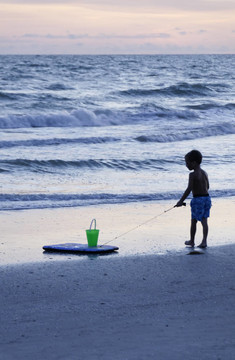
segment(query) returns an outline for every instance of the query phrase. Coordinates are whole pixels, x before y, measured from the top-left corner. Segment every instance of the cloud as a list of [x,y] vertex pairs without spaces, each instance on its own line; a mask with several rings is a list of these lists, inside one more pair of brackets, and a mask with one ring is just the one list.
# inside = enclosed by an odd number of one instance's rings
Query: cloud
[[44,34],[45,35],[41,34],[30,33],[26,33],[19,37],[24,38],[33,38],[50,39],[66,39],[75,40],[85,38],[89,38],[90,36],[91,35],[86,34],[76,35],[72,34],[62,35]]
[[96,36],[95,37],[95,38],[99,37],[97,38],[115,39],[140,39],[157,38],[165,38],[163,39],[170,38],[171,36],[171,35],[167,33],[154,33],[150,34],[145,34],[127,35],[114,34],[108,35],[104,34]]
[[[174,47],[166,47],[178,43],[179,50],[175,47],[175,51],[190,51],[189,45],[195,53],[201,44],[207,46],[207,52],[217,51],[219,44],[226,45],[230,53],[234,53],[234,37],[235,33],[233,11],[229,10],[225,12],[226,7],[235,7],[235,0],[198,0],[194,2],[186,0],[80,0],[0,0],[0,36],[8,38],[11,53],[27,53],[31,52],[38,53],[82,53],[135,52],[174,51]],[[0,53],[7,53],[7,40],[1,40]]]
[[76,6],[106,8],[110,10],[115,10],[124,11],[128,8],[132,8],[133,11],[153,9],[177,9],[183,11],[218,11],[231,9],[235,9],[235,4],[234,0],[199,0],[195,1],[183,0],[163,0],[159,1],[153,0],[138,0],[140,1],[132,0],[66,0],[0,0],[0,4],[4,4],[9,5],[9,4],[30,5],[59,5],[70,6],[68,5]]
[[79,35],[73,34],[60,35],[46,34],[45,35],[30,33],[26,33],[21,36],[21,38],[32,38],[53,39],[65,39],[69,40],[88,39],[152,39],[161,38],[165,39],[171,37],[171,35],[167,33],[162,33],[142,34],[131,35],[113,34],[100,34],[96,35],[82,34],[77,34]]
[[177,28],[173,29],[176,30],[180,35],[184,36],[190,34],[195,34],[193,33],[199,34],[203,34],[208,33],[208,30],[202,29],[201,29],[197,31],[188,31],[190,32],[180,29],[181,28]]
[[28,33],[23,35],[22,36],[22,37],[29,38],[39,38],[42,36],[38,34],[32,34]]

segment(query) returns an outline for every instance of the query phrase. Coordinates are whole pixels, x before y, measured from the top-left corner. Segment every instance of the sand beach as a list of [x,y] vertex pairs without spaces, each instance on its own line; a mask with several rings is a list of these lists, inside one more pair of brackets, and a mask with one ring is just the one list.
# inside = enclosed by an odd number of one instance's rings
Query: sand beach
[[[53,210],[39,210],[1,213],[2,240],[1,245],[1,289],[0,302],[1,320],[0,324],[1,342],[1,360],[23,359],[138,359],[233,359],[235,354],[234,325],[235,276],[234,263],[235,248],[234,241],[234,217],[235,199],[217,199],[213,204],[210,225],[209,247],[203,254],[190,257],[182,242],[188,237],[189,207],[172,210],[159,216],[156,220],[114,241],[119,248],[119,253],[105,256],[85,256],[52,254],[43,253],[41,245],[71,241],[85,242],[84,230],[89,224],[90,217],[97,217],[97,226],[101,229],[100,242],[105,241],[168,209],[172,204],[164,202]],[[199,243],[202,229],[198,229],[198,241]]]

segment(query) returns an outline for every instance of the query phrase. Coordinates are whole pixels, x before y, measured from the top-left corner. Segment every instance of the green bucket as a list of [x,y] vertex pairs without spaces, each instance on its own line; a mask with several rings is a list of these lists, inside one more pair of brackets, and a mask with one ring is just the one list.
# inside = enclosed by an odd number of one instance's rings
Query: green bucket
[[[99,232],[100,231],[96,229],[96,219],[93,219],[91,222],[89,230],[86,230],[87,241],[88,243],[88,247],[97,247]],[[91,229],[93,223],[94,221],[94,229]]]

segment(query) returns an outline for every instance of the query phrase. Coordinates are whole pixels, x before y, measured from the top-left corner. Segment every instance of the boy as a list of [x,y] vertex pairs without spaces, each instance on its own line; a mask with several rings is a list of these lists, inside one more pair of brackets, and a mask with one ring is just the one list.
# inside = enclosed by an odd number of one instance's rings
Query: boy
[[190,203],[192,216],[191,222],[190,235],[190,241],[185,241],[185,245],[190,245],[188,246],[194,247],[194,242],[196,231],[196,227],[197,221],[201,222],[203,229],[203,238],[201,244],[197,247],[202,248],[207,248],[207,242],[208,228],[207,219],[210,215],[211,201],[210,197],[208,193],[209,186],[209,182],[208,177],[205,171],[201,169],[200,165],[202,160],[202,155],[198,150],[193,150],[185,155],[185,161],[187,168],[194,171],[189,174],[189,179],[188,186],[181,198],[177,203],[176,207],[182,206],[184,201],[192,190],[193,198]]

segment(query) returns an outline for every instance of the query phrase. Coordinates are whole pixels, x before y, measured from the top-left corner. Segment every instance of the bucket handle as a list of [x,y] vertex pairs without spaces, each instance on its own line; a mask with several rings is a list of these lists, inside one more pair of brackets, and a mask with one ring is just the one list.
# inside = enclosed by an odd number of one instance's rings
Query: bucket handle
[[96,230],[96,219],[94,219],[96,218],[92,219],[90,226],[89,231],[91,231],[91,228],[94,221],[94,230]]

